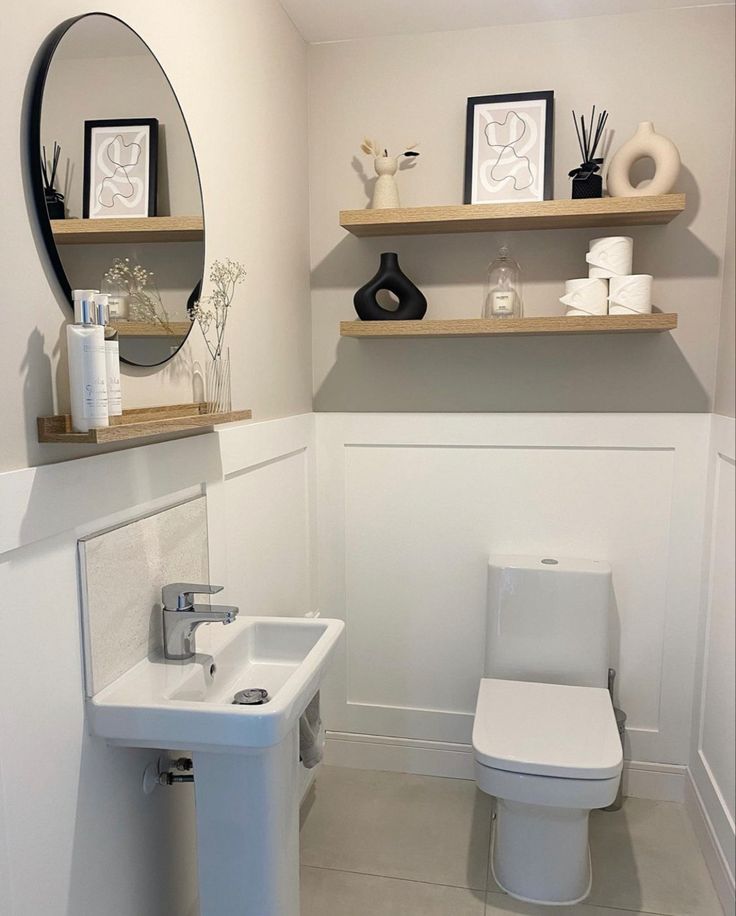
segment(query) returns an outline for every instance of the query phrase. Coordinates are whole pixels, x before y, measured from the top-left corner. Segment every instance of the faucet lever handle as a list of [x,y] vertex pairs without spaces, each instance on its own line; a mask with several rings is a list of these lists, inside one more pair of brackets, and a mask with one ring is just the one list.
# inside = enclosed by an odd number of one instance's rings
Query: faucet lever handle
[[165,610],[173,611],[190,609],[193,605],[193,598],[195,594],[214,594],[222,590],[224,586],[218,585],[202,584],[178,582],[165,585],[162,589],[162,603]]

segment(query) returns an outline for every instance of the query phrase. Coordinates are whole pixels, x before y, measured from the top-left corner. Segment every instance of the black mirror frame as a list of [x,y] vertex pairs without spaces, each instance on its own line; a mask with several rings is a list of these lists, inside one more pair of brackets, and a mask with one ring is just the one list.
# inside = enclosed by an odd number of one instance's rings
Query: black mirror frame
[[[200,190],[204,237],[205,219],[201,177],[195,149],[190,130],[177,95],[166,73],[150,47],[136,31],[121,18],[99,10],[66,19],[50,33],[42,44],[35,58],[28,109],[26,115],[28,168],[25,179],[30,183],[31,197],[34,203],[38,224],[50,262],[63,294],[73,311],[72,291],[54,239],[41,180],[41,118],[43,98],[48,74],[53,57],[59,44],[71,27],[83,19],[93,16],[103,16],[119,23],[137,36],[156,62],[163,77],[171,90],[182,118],[189,140]],[[194,324],[193,320],[189,331],[174,352],[159,362],[150,364],[135,363],[121,355],[121,362],[144,369],[163,365],[175,356],[186,342]],[[201,279],[187,299],[188,312],[199,294],[203,281]],[[205,264],[203,243],[202,275]]]

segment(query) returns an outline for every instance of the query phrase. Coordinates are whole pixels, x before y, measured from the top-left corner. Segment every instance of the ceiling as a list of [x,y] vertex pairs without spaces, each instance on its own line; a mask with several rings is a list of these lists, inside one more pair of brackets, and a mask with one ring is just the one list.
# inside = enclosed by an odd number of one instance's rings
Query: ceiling
[[302,35],[309,42],[322,42],[391,35],[467,29],[488,26],[576,18],[653,10],[662,10],[698,6],[733,5],[733,0],[720,2],[712,0],[336,0],[280,0],[283,6]]

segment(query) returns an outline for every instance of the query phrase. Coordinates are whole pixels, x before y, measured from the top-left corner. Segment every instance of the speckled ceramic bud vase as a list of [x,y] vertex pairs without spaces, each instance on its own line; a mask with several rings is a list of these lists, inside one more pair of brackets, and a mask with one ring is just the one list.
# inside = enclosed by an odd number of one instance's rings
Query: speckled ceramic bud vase
[[[364,321],[379,320],[415,320],[423,318],[427,309],[427,302],[425,297],[415,284],[404,274],[399,265],[397,254],[393,252],[381,253],[379,270],[372,279],[355,293],[354,305],[359,318]],[[395,310],[389,310],[382,307],[377,300],[377,295],[381,290],[386,290],[395,295],[399,304]]]
[[371,208],[376,209],[399,208],[400,204],[398,188],[395,177],[398,167],[398,157],[381,156],[374,159],[374,167],[378,177],[376,181]]

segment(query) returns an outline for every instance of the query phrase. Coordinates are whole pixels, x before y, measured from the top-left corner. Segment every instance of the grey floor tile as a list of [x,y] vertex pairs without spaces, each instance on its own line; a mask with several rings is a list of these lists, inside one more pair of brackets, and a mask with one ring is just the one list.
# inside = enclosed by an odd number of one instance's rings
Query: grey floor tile
[[684,808],[678,804],[627,798],[620,812],[594,811],[591,816],[591,849],[593,860],[593,889],[588,902],[608,906],[674,916],[722,916],[722,911],[701,852]]
[[581,904],[569,907],[549,907],[523,903],[503,894],[489,893],[487,897],[487,903],[485,916],[545,916],[570,914],[570,916],[631,916],[633,911]]
[[482,893],[460,888],[318,868],[303,867],[301,879],[301,916],[387,916],[484,916],[484,904]]
[[468,781],[324,766],[318,777],[313,798],[307,800],[303,810],[302,834],[302,865],[485,890],[490,830],[490,798],[477,790],[474,783]]

